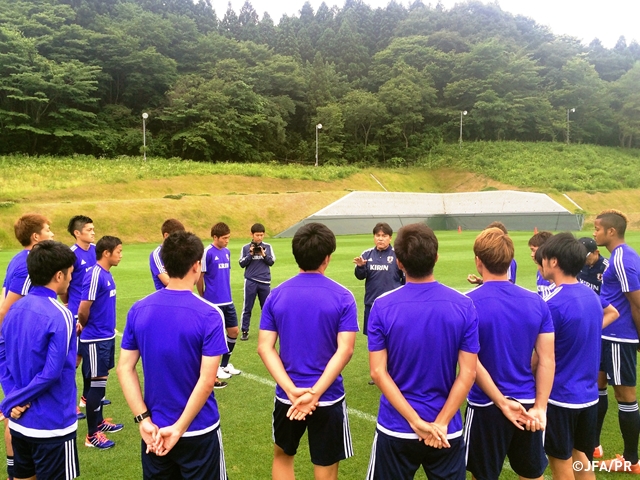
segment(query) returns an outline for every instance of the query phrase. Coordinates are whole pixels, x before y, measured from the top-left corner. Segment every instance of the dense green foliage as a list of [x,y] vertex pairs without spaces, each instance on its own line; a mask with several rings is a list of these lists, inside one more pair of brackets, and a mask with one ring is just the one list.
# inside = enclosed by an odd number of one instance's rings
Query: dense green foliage
[[134,155],[141,153],[141,112],[149,112],[147,135],[149,155],[212,161],[266,162],[271,160],[309,162],[314,158],[316,123],[321,123],[319,150],[321,162],[338,164],[358,162],[395,164],[414,161],[435,146],[458,140],[461,111],[469,111],[464,120],[464,140],[566,141],[568,116],[571,142],[632,147],[640,146],[640,44],[621,38],[613,49],[605,49],[596,38],[586,48],[573,38],[557,36],[531,19],[503,12],[496,3],[487,5],[471,0],[449,9],[426,6],[419,0],[407,8],[392,0],[386,8],[372,9],[360,0],[348,0],[340,10],[322,4],[315,13],[308,2],[302,5],[299,16],[285,16],[276,24],[266,13],[261,20],[248,0],[237,14],[229,7],[220,19],[208,0],[16,0],[0,4],[0,153],[57,154],[83,153],[101,156]]

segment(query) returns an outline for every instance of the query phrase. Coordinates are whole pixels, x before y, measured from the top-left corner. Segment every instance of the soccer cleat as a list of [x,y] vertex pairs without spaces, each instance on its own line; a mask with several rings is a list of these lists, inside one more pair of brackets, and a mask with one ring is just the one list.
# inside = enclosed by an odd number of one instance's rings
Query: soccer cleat
[[85,447],[94,447],[100,449],[107,449],[111,448],[115,446],[115,442],[107,438],[103,432],[98,431],[92,436],[87,435],[85,441]]
[[229,363],[226,367],[223,368],[224,372],[225,372],[231,375],[238,375],[242,373],[242,371],[234,367],[233,364]]
[[77,418],[78,420],[82,420],[86,418],[86,415],[81,411],[79,407],[77,407]]
[[604,471],[611,472],[619,472],[635,474],[640,474],[640,461],[633,465],[626,461],[622,455],[616,454],[616,458],[600,462],[600,466],[605,466]]
[[599,445],[594,449],[593,458],[602,458],[604,454],[602,445]]
[[216,381],[214,385],[214,389],[222,389],[228,386],[228,383],[223,381]]
[[114,433],[119,431],[123,429],[124,425],[122,424],[115,424],[110,422],[111,418],[108,418],[103,420],[101,424],[99,424],[97,428],[99,432],[110,433]]
[[86,406],[86,398],[83,396],[82,395],[78,405],[81,408],[85,408]]
[[104,397],[101,401],[102,405],[105,406],[111,405],[112,402],[109,400],[105,398]]
[[247,341],[249,338],[249,332],[247,331],[243,331],[242,333],[241,340],[243,341]]
[[217,376],[218,379],[227,379],[231,378],[232,375],[226,372],[222,367],[218,367]]

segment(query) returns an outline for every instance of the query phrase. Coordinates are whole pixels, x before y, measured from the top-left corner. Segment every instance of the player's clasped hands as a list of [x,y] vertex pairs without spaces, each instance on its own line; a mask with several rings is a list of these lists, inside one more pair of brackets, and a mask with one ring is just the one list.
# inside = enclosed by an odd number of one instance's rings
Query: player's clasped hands
[[420,441],[422,441],[428,446],[439,449],[444,448],[450,448],[450,445],[447,439],[447,426],[438,424],[434,422],[432,423],[424,421],[420,419],[420,420],[411,426],[414,431],[419,437]]
[[287,417],[291,420],[304,420],[307,415],[311,415],[318,405],[318,400],[313,389],[307,388],[294,388],[289,394],[289,398],[292,402],[292,405],[287,412]]

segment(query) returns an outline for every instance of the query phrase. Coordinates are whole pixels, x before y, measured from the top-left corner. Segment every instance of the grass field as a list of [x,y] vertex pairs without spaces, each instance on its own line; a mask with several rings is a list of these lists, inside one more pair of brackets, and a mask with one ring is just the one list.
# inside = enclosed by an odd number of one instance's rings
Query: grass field
[[[234,365],[243,370],[243,374],[230,379],[228,388],[215,392],[221,411],[224,448],[230,478],[248,480],[269,478],[272,455],[271,424],[274,384],[256,353],[259,306],[255,308],[249,342],[238,342],[232,357]],[[85,448],[82,441],[86,433],[86,421],[80,422],[78,431],[80,462],[82,477],[92,479],[141,479],[139,434],[113,371],[107,389],[107,396],[114,404],[105,408],[105,416],[126,425],[125,430],[109,436],[118,444],[107,452]],[[365,476],[374,432],[379,396],[378,388],[368,385],[368,358],[365,337],[359,333],[354,355],[344,374],[355,456],[340,465],[340,478],[361,480]],[[127,311],[133,303],[153,290],[147,258],[155,244],[124,245],[122,263],[112,271],[117,284],[118,332],[123,330]],[[440,258],[435,269],[436,278],[444,284],[463,291],[469,290],[465,277],[474,271],[472,244],[477,232],[437,232],[440,243]],[[371,235],[338,237],[338,246],[326,274],[349,288],[359,302],[360,324],[362,319],[363,283],[354,278],[352,259],[365,249],[372,246]],[[535,268],[529,257],[527,241],[531,233],[513,232],[518,264],[517,283],[529,289],[535,289]],[[269,239],[278,257],[272,270],[273,286],[298,273],[290,249],[290,239]],[[615,400],[610,392],[610,407],[602,438],[606,458],[622,451],[622,441],[618,430]],[[307,448],[304,442],[299,450],[296,465],[297,479],[313,478]],[[236,262],[232,264],[232,288],[236,309],[242,310],[242,272]],[[0,271],[5,272],[7,263],[17,251],[0,251]],[[638,250],[640,246],[640,233],[628,233],[628,242]],[[233,255],[238,255],[243,241],[233,238],[229,246]],[[501,479],[516,479],[516,475],[505,465]],[[624,474],[602,474],[598,478],[614,478]],[[1,446],[0,454],[5,455]]]

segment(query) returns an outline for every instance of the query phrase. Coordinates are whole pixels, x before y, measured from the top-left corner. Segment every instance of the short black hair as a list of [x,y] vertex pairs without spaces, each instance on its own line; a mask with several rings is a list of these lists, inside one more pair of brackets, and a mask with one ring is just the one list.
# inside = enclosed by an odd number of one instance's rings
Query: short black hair
[[373,229],[373,235],[375,235],[379,232],[381,231],[386,235],[392,236],[393,235],[393,231],[389,224],[385,222],[378,222]]
[[66,274],[67,270],[74,265],[76,258],[74,253],[65,245],[59,242],[50,240],[40,242],[34,246],[27,256],[27,269],[32,285],[37,286],[43,286],[49,284],[57,272],[62,271]]
[[539,250],[541,253],[541,258],[548,260],[554,258],[558,261],[558,266],[565,275],[575,277],[579,274],[585,263],[587,252],[586,248],[569,232],[563,232],[553,236],[542,245]]
[[172,278],[184,278],[188,271],[194,264],[202,259],[204,249],[202,241],[193,233],[184,231],[177,231],[169,235],[164,241],[160,255],[168,275]]
[[302,271],[310,271],[317,270],[321,265],[327,256],[331,255],[336,249],[336,239],[334,234],[329,228],[322,224],[318,223],[310,223],[298,229],[292,240],[292,251],[297,264]]
[[122,244],[122,241],[118,237],[110,236],[103,236],[96,244],[96,259],[99,260],[101,259],[105,251],[112,253],[117,247],[117,246]]
[[438,241],[432,229],[426,225],[421,223],[416,223],[403,226],[398,232],[394,244],[394,248],[396,256],[403,266],[408,276],[415,278],[423,278],[432,274],[436,262],[438,251]]
[[210,234],[211,234],[211,237],[220,237],[225,236],[231,233],[229,226],[225,223],[223,222],[219,222],[212,226]]
[[93,223],[93,221],[90,217],[82,215],[78,215],[71,218],[68,225],[67,230],[71,236],[75,238],[75,231],[82,231],[82,230],[86,224]]
[[166,220],[162,223],[161,230],[162,235],[167,234],[171,234],[178,231],[184,231],[185,229],[184,225],[180,221],[176,219],[171,218]]
[[266,231],[264,225],[260,223],[254,223],[251,228],[251,232],[252,234],[257,233],[265,233]]
[[627,226],[628,220],[625,214],[620,211],[616,210],[606,210],[597,215],[596,220],[599,220],[605,229],[611,228],[615,229],[618,237],[624,239]]

